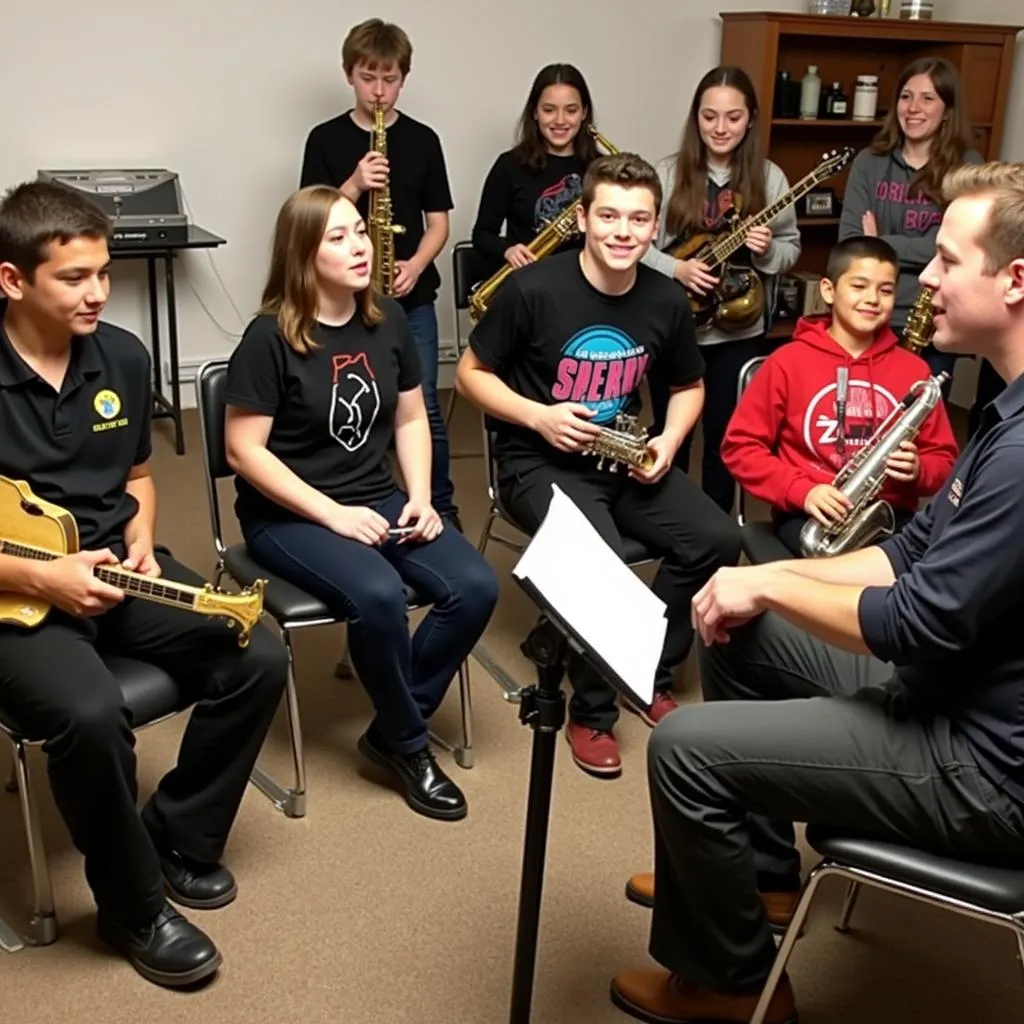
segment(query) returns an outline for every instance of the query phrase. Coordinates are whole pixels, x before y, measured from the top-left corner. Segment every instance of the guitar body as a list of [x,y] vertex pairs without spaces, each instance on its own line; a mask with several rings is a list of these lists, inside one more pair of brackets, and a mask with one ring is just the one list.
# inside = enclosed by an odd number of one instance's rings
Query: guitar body
[[[16,543],[49,550],[62,555],[76,553],[79,549],[79,535],[73,516],[64,509],[38,498],[24,481],[15,481],[0,477],[0,529],[5,539]],[[43,600],[17,593],[0,591],[0,623],[33,627],[43,623],[52,606]]]
[[[251,632],[263,614],[263,596],[267,580],[258,579],[239,593],[228,593],[207,584],[201,587],[146,575],[113,564],[93,567],[94,574],[103,581],[122,590],[128,596],[198,613],[223,620],[238,631],[238,645],[244,647],[248,644]],[[26,482],[12,480],[0,475],[0,554],[42,561],[51,561],[80,551],[80,540],[77,525],[71,512],[36,496]],[[42,624],[52,607],[49,602],[23,594],[0,590],[0,623],[32,628]]]

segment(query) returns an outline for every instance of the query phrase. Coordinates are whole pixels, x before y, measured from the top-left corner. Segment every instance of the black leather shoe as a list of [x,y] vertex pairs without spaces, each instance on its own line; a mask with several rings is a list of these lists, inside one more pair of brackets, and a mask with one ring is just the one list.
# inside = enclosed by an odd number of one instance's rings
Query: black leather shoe
[[100,938],[128,960],[140,975],[150,982],[167,987],[186,987],[203,980],[215,973],[221,964],[222,956],[212,941],[198,928],[184,918],[168,903],[148,925],[130,928],[100,911],[97,918],[97,931]]
[[443,820],[459,820],[465,817],[468,810],[465,798],[460,789],[441,769],[429,748],[407,755],[396,753],[385,747],[371,730],[361,736],[358,742],[358,749],[369,760],[388,771],[401,785],[408,805],[417,812],[431,818]]
[[195,909],[217,909],[230,903],[237,897],[237,884],[231,872],[221,864],[206,864],[194,861],[172,850],[166,851],[157,847],[167,895],[178,904]]

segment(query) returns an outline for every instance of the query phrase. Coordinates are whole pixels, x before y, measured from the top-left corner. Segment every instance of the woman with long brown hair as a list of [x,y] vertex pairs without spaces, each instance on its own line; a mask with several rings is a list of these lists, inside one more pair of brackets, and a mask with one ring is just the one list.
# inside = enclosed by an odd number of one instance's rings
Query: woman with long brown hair
[[[358,745],[361,752],[397,780],[411,808],[429,817],[450,821],[466,816],[465,797],[434,760],[428,745],[428,720],[440,704],[453,677],[485,628],[498,595],[494,571],[458,530],[446,529],[431,503],[431,441],[414,338],[398,302],[374,295],[371,285],[372,246],[357,208],[336,189],[312,185],[289,197],[277,218],[270,268],[261,308],[230,359],[227,386],[226,444],[229,462],[236,473],[236,509],[247,547],[260,565],[314,595],[347,622],[351,661],[377,712]],[[406,610],[406,583],[433,607],[410,639]],[[404,483],[399,487],[387,457],[393,444]]]
[[[947,172],[964,163],[982,163],[982,156],[970,148],[970,134],[959,75],[954,65],[944,58],[924,57],[911,62],[900,73],[885,121],[869,147],[858,154],[852,165],[844,196],[839,240],[862,234],[881,237],[895,249],[901,261],[892,326],[898,334],[904,328],[908,312],[921,287],[917,277],[933,257],[942,208],[941,185]],[[922,353],[934,372],[952,372],[956,357],[929,347]]]
[[[516,145],[498,156],[485,180],[472,236],[474,248],[497,267],[503,260],[516,269],[534,261],[527,244],[580,195],[583,176],[590,163],[598,156],[598,147],[590,131],[594,117],[590,90],[581,72],[571,64],[555,63],[543,67],[534,79],[518,124]],[[571,244],[580,245],[577,235]]]
[[[783,171],[763,155],[758,128],[759,104],[750,76],[737,67],[719,66],[707,73],[696,86],[678,152],[656,165],[666,198],[657,238],[643,262],[680,282],[688,291],[703,296],[719,282],[706,265],[696,260],[675,258],[670,252],[697,234],[729,231],[728,217],[735,209],[743,217],[757,212],[783,195],[790,187]],[[705,403],[702,415],[703,448],[702,489],[726,511],[731,511],[736,485],[720,458],[721,443],[735,404],[740,369],[750,358],[767,354],[765,314],[755,323],[739,330],[727,331],[712,325],[697,334],[705,364]],[[799,257],[801,240],[792,208],[778,217],[770,227],[753,228],[729,264],[754,271],[764,280],[767,310],[772,306],[775,278],[790,269]],[[675,464],[687,472],[692,437],[680,448]],[[652,393],[655,417],[659,423],[668,396]]]

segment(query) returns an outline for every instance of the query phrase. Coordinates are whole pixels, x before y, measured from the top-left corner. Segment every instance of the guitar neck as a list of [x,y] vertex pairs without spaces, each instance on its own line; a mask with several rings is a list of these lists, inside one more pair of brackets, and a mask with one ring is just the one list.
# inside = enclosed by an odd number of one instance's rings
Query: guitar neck
[[[160,603],[188,609],[197,610],[197,598],[201,590],[191,585],[157,579],[118,567],[101,565],[94,568],[93,572],[101,580],[122,590],[127,594]],[[62,556],[48,550],[7,540],[0,539],[0,553],[40,561],[52,561]]]
[[744,244],[747,234],[751,228],[768,225],[787,209],[818,184],[824,178],[817,169],[802,179],[779,198],[753,216],[742,221],[738,228],[713,244],[711,248],[711,259],[706,261],[712,269],[722,264]]

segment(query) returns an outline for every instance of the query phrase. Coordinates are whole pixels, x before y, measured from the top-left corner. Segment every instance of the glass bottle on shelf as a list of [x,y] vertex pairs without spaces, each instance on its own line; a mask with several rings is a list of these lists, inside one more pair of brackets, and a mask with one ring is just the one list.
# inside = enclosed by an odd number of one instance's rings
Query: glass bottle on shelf
[[800,119],[813,120],[818,118],[819,112],[819,102],[821,90],[821,80],[818,74],[818,65],[810,65],[807,72],[801,82]]

